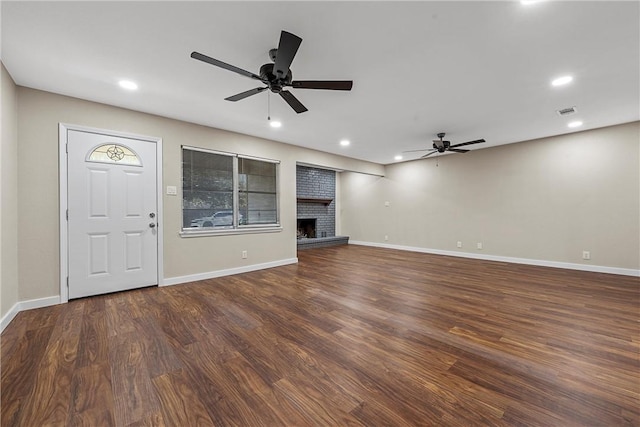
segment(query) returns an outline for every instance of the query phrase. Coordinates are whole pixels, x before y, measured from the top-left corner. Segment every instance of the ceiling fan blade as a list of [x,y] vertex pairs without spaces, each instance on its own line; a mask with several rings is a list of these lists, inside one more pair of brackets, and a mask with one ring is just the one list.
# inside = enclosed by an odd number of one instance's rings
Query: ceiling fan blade
[[402,151],[402,153],[418,152],[423,151],[428,151],[431,149],[420,149],[416,150],[412,150]]
[[281,91],[279,93],[282,98],[299,114],[309,110],[290,92],[288,91]]
[[434,150],[430,152],[425,155],[424,155],[420,158],[425,158],[433,154],[439,152],[436,150]]
[[260,87],[253,89],[231,96],[224,99],[228,101],[233,101],[233,102],[241,100],[253,95],[257,94],[267,89],[267,87]]
[[449,148],[447,151],[455,152],[460,153],[465,153],[470,151],[471,150],[461,149],[453,148]]
[[291,84],[292,88],[309,89],[339,90],[348,91],[352,89],[353,81],[313,81],[292,81]]
[[470,141],[462,143],[451,145],[450,148],[452,148],[469,145],[474,144],[487,142],[483,139],[477,139],[479,140]]
[[278,78],[283,79],[287,76],[290,66],[302,41],[300,37],[282,30],[276,56],[273,72]]
[[247,77],[262,81],[261,77],[255,74],[237,67],[218,60],[205,55],[194,51],[190,54],[191,58],[199,60],[210,64],[236,73]]

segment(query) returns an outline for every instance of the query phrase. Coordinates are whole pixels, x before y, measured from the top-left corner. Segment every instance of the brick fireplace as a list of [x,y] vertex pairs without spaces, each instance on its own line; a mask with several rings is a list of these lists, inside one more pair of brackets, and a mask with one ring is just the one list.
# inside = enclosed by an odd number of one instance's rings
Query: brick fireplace
[[296,180],[296,193],[298,201],[297,206],[297,219],[316,219],[316,235],[313,237],[330,236],[335,236],[335,188],[336,172],[334,171],[301,166],[297,166]]
[[325,246],[347,243],[348,237],[335,235],[335,223],[336,211],[335,207],[336,175],[335,171],[298,165],[296,172],[297,218],[297,228],[298,248]]

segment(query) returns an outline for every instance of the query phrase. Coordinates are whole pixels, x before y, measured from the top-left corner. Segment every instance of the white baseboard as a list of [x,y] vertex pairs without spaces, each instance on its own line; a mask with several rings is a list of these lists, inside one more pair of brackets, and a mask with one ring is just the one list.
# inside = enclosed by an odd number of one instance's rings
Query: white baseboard
[[623,268],[572,263],[511,257],[461,252],[408,246],[350,240],[349,244],[368,246],[416,252],[441,255],[468,258],[492,261],[541,266],[593,272],[613,274],[640,277],[640,270]]
[[20,302],[17,302],[2,318],[0,321],[0,332],[2,332],[15,317],[20,311]]
[[24,301],[18,302],[0,319],[0,333],[6,328],[19,312],[32,309],[50,306],[55,305],[60,303],[60,296],[53,296],[49,297]]
[[256,264],[234,268],[202,273],[190,275],[169,278],[165,278],[160,286],[167,286],[210,279],[214,278],[243,273],[265,269],[298,263],[298,258],[290,258],[266,263]]

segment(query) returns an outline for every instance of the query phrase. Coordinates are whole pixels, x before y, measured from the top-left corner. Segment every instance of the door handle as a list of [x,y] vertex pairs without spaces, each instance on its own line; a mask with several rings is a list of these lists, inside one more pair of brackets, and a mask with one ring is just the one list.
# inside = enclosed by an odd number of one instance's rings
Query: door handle
[[149,227],[151,228],[155,228],[156,226],[156,224],[152,222],[153,223],[149,223]]

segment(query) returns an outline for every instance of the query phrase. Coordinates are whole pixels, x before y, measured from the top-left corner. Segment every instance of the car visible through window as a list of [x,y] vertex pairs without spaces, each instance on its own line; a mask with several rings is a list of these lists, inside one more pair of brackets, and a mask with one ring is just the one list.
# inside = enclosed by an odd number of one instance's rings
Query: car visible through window
[[[195,219],[191,221],[191,227],[218,227],[233,226],[233,211],[219,211],[210,216],[203,217]],[[242,221],[242,216],[240,213],[240,221]]]

